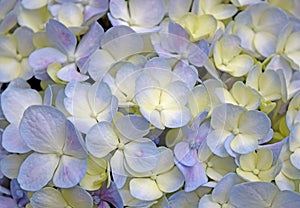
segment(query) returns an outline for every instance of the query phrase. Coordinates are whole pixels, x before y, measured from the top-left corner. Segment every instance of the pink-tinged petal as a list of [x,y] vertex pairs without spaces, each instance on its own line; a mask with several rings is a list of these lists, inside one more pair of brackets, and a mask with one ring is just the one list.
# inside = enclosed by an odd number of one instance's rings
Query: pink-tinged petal
[[186,142],[181,142],[177,144],[176,145],[174,149],[174,153],[177,160],[182,164],[189,167],[193,166],[199,161],[198,159],[198,155],[196,149],[192,149],[190,148],[190,144]]
[[49,106],[36,105],[28,108],[25,112],[20,124],[20,133],[26,144],[30,148],[35,151],[43,153],[60,153],[65,143],[66,137],[66,118],[62,112],[53,107]]
[[98,123],[91,128],[87,134],[86,138],[86,146],[89,152],[96,157],[100,158],[104,157],[112,151],[117,148],[117,146],[119,142],[117,136],[114,132],[114,129],[111,123],[103,121],[103,122]]
[[130,168],[137,172],[146,172],[152,170],[157,166],[159,158],[159,152],[154,142],[153,143],[150,139],[142,138],[137,140],[136,140],[129,143],[125,145],[124,152],[126,162]]
[[77,81],[81,81],[79,82],[85,81],[90,78],[89,77],[89,76],[81,74],[81,73],[77,71],[77,67],[75,63],[70,63],[72,64],[69,64],[60,69],[57,73],[57,77],[62,80],[65,81],[69,82],[74,80]]
[[203,184],[207,183],[208,181],[208,179],[205,172],[205,168],[203,166],[200,162],[196,163],[194,166],[190,167],[183,165],[179,162],[175,160],[176,165],[180,171],[181,171],[184,176],[185,180],[185,185],[184,189],[186,192],[190,192],[193,191]]
[[135,21],[135,25],[136,25],[147,28],[152,27],[160,23],[164,17],[165,9],[164,1],[162,0],[142,1],[136,0],[133,0],[129,1],[129,7],[131,18]]
[[2,93],[1,98],[1,105],[3,113],[6,119],[11,123],[18,125],[22,117],[24,112],[29,106],[42,104],[42,99],[40,95],[36,90],[30,89],[26,89],[16,88],[12,87],[7,89]]
[[86,172],[87,168],[87,160],[85,159],[79,159],[66,155],[62,155],[59,164],[54,174],[53,178],[53,182],[57,187],[64,188],[70,188],[74,186],[79,183],[84,176]]
[[102,37],[104,33],[104,31],[102,27],[99,23],[95,22],[90,26],[90,27],[89,31],[85,34],[79,43],[75,54],[76,59],[78,60],[84,57],[88,57],[100,47],[100,42]]
[[67,59],[66,55],[54,48],[48,47],[44,48],[42,48],[37,50],[30,54],[28,61],[29,65],[33,68],[34,74],[37,79],[45,80],[49,78],[49,77],[46,70],[49,65],[55,62],[60,63],[64,63],[68,60]]
[[125,161],[124,160],[124,156],[123,151],[119,150],[117,150],[112,157],[110,161],[112,173],[113,179],[118,189],[122,188],[125,185],[126,181],[127,178],[129,174],[128,173],[125,169],[124,166]]
[[28,156],[22,164],[20,168],[18,177],[18,181],[22,189],[29,191],[36,191],[42,188],[43,187],[50,181],[59,162],[59,157],[55,154],[47,154],[33,153],[29,156]]
[[69,55],[73,55],[75,51],[75,49],[77,42],[76,36],[65,26],[61,23],[53,19],[50,19],[46,26],[46,33],[49,40],[53,45],[64,53]]
[[82,136],[81,135],[77,130],[73,124],[69,121],[67,121],[66,124],[66,139],[65,144],[63,150],[64,154],[75,157],[81,159],[85,159],[87,156],[87,151],[86,151]]
[[98,207],[99,208],[110,208],[110,206],[107,202],[103,201],[101,201]]
[[25,153],[30,151],[30,148],[26,145],[24,141],[21,137],[19,131],[19,127],[13,123],[8,126],[5,129],[2,136],[2,146],[8,151],[12,153]]

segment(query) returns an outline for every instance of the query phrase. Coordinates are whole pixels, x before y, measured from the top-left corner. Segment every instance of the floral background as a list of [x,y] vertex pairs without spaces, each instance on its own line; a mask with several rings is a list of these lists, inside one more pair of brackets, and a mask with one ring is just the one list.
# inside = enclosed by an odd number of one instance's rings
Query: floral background
[[276,207],[295,208],[300,206],[300,0],[114,0],[0,0],[0,190],[0,208],[83,208],[136,207],[171,208]]

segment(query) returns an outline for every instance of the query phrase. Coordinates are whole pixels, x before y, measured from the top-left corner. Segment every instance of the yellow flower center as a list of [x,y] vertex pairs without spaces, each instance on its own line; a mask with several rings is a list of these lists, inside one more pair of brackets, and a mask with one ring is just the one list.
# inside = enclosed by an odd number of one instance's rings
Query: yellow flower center
[[213,165],[212,162],[209,161],[207,164],[207,165],[210,169]]
[[122,143],[119,143],[117,146],[118,149],[120,150],[124,150],[124,146],[126,146]]
[[240,133],[238,128],[234,128],[236,129],[233,129],[232,133],[235,135],[239,134]]
[[254,168],[253,173],[256,175],[258,175],[260,171],[261,170],[255,169]]
[[156,180],[157,179],[157,175],[156,174],[152,174],[151,177],[152,180]]
[[158,105],[154,108],[159,111],[162,111],[164,109],[162,105],[158,104],[160,105]]

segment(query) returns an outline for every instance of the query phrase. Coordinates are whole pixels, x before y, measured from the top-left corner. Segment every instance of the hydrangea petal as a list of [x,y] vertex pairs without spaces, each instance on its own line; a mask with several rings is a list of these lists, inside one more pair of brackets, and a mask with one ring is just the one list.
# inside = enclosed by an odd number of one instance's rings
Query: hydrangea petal
[[145,139],[141,139],[133,141],[125,145],[124,154],[126,159],[126,163],[128,164],[130,168],[137,172],[144,172],[152,170],[156,167],[159,159],[159,152],[155,144],[149,139],[143,138]]
[[34,0],[36,1],[28,0],[22,0],[22,6],[23,4],[24,8],[29,9],[37,9],[42,7],[46,5],[47,5],[47,0]]
[[50,19],[46,26],[46,33],[49,40],[55,47],[66,54],[74,54],[76,45],[77,44],[77,40],[74,34],[65,26],[61,23],[53,19]]
[[172,150],[169,149],[169,148],[162,146],[158,147],[158,148],[160,155],[160,157],[157,165],[153,171],[152,169],[152,172],[157,174],[159,173],[163,173],[171,169],[174,165],[174,158]]
[[53,182],[57,187],[64,188],[69,188],[74,186],[79,183],[84,176],[86,172],[87,168],[87,160],[85,159],[78,159],[67,155],[63,155],[60,160],[59,164],[54,174],[53,178]]
[[193,166],[197,161],[198,163],[198,156],[196,151],[190,148],[190,144],[186,142],[181,142],[177,144],[176,145],[174,149],[174,154],[177,160],[181,163],[186,166]]
[[299,193],[294,192],[286,190],[285,191],[279,192],[275,199],[274,200],[272,204],[272,207],[276,208],[285,207],[291,207],[289,208],[295,207],[299,207],[300,205],[300,197]]
[[29,65],[33,68],[34,74],[37,79],[45,80],[45,79],[49,78],[49,77],[46,70],[49,65],[55,62],[62,63],[66,62],[67,58],[65,54],[54,48],[49,47],[45,47],[37,50],[30,54],[28,61]]
[[71,206],[74,208],[82,208],[84,207],[89,208],[93,207],[93,200],[90,194],[79,186],[75,186],[74,188],[66,189],[61,189],[62,195],[67,202],[68,202],[69,206]]
[[6,149],[8,151],[14,153],[25,153],[30,151],[30,148],[26,145],[24,141],[20,135],[18,126],[17,126],[13,123],[8,126],[5,129],[2,136],[2,147]]
[[190,110],[186,107],[182,107],[178,109],[168,109],[161,111],[161,121],[163,124],[165,126],[169,128],[176,128],[181,127],[187,124],[191,119],[191,115]]
[[254,44],[259,53],[263,55],[264,57],[268,57],[274,53],[275,53],[276,49],[276,36],[272,35],[271,33],[265,32],[259,32],[255,34],[254,39]]
[[213,153],[221,157],[224,157],[228,155],[228,154],[225,149],[224,144],[225,140],[231,135],[232,135],[231,133],[222,129],[218,129],[220,130],[214,130],[208,134],[206,141],[209,148]]
[[44,186],[50,181],[59,162],[59,157],[55,154],[48,154],[32,153],[32,154],[28,156],[22,164],[20,168],[18,177],[18,181],[22,189],[29,191],[36,191],[40,189]]
[[126,21],[130,19],[129,17],[128,8],[128,2],[123,0],[111,0],[110,3],[109,8],[110,6],[110,11],[113,16],[118,19],[121,19]]
[[[36,91],[32,89],[27,89],[12,88],[5,90],[1,95],[1,105],[5,118],[11,123],[15,123],[13,124],[18,125],[21,119],[24,112],[29,106],[42,104],[42,99],[39,93]],[[11,107],[14,106],[13,108]]]
[[81,73],[77,71],[77,67],[75,63],[70,63],[72,64],[68,64],[61,68],[56,74],[58,78],[64,81],[65,81],[69,82],[73,80],[80,81],[84,81],[90,78],[89,77],[89,76],[81,74]]
[[273,161],[273,153],[270,149],[266,148],[262,148],[264,149],[259,149],[257,152],[257,156],[259,159],[257,162],[257,168],[260,170],[269,170],[267,169],[271,168]]
[[192,4],[192,0],[187,0],[183,2],[184,1],[178,0],[170,0],[169,3],[169,9],[168,13],[171,19],[173,20],[181,17],[185,15],[187,11],[189,11],[190,8]]
[[213,200],[211,195],[205,195],[201,197],[199,202],[198,204],[198,208],[203,208],[207,207],[212,208],[221,208],[221,205],[216,202]]
[[142,2],[138,0],[133,0],[129,1],[129,7],[132,20],[133,18],[134,20],[136,25],[139,25],[145,27],[152,27],[158,24],[163,18],[165,12],[164,5],[164,1],[162,0],[158,0],[146,1]]
[[8,82],[18,77],[21,71],[21,66],[18,61],[12,58],[2,57],[0,57],[0,63],[1,61],[0,70],[0,81],[1,83],[6,82]]
[[257,208],[258,207],[270,207],[274,198],[278,191],[278,189],[274,184],[265,182],[246,182],[248,183],[244,183],[233,186],[230,193],[230,201],[234,206],[241,207]]
[[257,137],[253,136],[254,135],[244,134],[237,134],[233,139],[230,144],[230,147],[236,152],[240,154],[246,154],[253,151],[258,148],[258,142]]
[[66,131],[66,118],[63,113],[53,107],[49,106],[42,106],[36,105],[28,108],[25,112],[20,124],[20,133],[26,144],[29,147],[33,150],[43,153],[48,153],[61,152],[63,147],[65,143]]
[[298,148],[290,155],[290,159],[292,164],[293,165],[298,169],[300,169],[300,148]]
[[67,2],[63,4],[62,4],[58,12],[57,17],[59,22],[67,26],[68,27],[78,27],[82,25],[84,20],[84,16],[82,11],[75,3]]
[[[158,199],[163,195],[161,191],[159,189],[157,185],[153,180],[146,178],[135,178],[131,180],[129,184],[130,188],[130,193],[131,193],[133,197],[137,198],[137,199],[149,201]],[[147,187],[147,189],[143,188],[146,187]]]
[[110,103],[112,98],[112,94],[110,89],[108,85],[106,83],[102,82],[95,82],[91,87],[88,92],[88,97],[89,105],[94,113],[96,114],[99,113],[105,109]]
[[242,167],[243,170],[248,171],[252,171],[256,168],[257,154],[254,152],[250,152],[252,153],[249,153],[245,155],[241,155],[239,159],[240,167]]
[[84,145],[82,136],[81,135],[76,129],[74,125],[69,121],[67,121],[66,124],[66,140],[63,149],[64,154],[78,158],[82,159],[87,157],[87,153],[85,149],[85,145]]
[[34,46],[32,42],[33,31],[30,29],[26,27],[19,27],[14,31],[14,35],[16,39],[17,43],[17,50],[19,53],[19,54],[23,56],[23,60],[24,58],[24,57],[29,55],[34,49]]
[[65,207],[68,205],[65,200],[62,196],[60,192],[58,190],[51,187],[46,187],[34,193],[30,199],[30,205],[37,208],[42,208],[46,207],[53,208],[58,208]]
[[91,128],[92,127],[97,123],[96,119],[89,117],[85,118],[77,117],[68,117],[68,121],[69,119],[76,127],[79,131],[86,134]]
[[96,157],[97,157],[101,158],[105,156],[113,150],[117,148],[118,140],[117,136],[114,132],[113,126],[108,122],[103,121],[103,122],[98,123],[91,128],[86,137],[86,146],[89,152]]
[[22,163],[25,159],[28,156],[26,155],[11,154],[1,159],[0,163],[1,173],[7,177],[7,178],[11,179],[16,178],[18,177],[19,169]]
[[156,179],[156,181],[160,190],[166,193],[170,193],[175,191],[179,189],[183,184],[184,182],[184,178],[181,172],[175,167],[173,169],[163,174],[158,175]]
[[115,125],[118,130],[121,134],[123,136],[124,136],[129,139],[136,139],[141,138],[147,134],[149,133],[149,128],[150,128],[149,124],[147,120],[141,116],[133,114],[131,115],[126,115],[122,117],[119,118],[115,123]]
[[125,160],[124,159],[124,155],[123,151],[119,150],[117,150],[112,157],[110,161],[112,173],[113,178],[116,185],[119,189],[123,187],[125,185],[128,174],[124,167]]

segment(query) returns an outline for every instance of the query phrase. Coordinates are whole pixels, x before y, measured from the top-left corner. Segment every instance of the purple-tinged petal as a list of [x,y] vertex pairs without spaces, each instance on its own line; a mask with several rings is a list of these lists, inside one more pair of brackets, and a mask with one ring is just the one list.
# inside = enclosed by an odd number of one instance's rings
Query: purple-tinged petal
[[66,126],[66,139],[65,144],[63,150],[64,154],[75,157],[81,159],[83,159],[87,157],[87,151],[86,151],[82,136],[81,135],[77,130],[73,124],[69,121],[67,121]]
[[16,125],[12,123],[10,125],[6,127],[3,133],[2,138],[2,146],[8,151],[12,153],[25,153],[30,151],[30,148],[26,145],[24,141],[21,137],[19,131],[19,127]]
[[110,208],[110,206],[107,202],[103,201],[101,201],[98,207],[99,208]]
[[40,189],[46,185],[51,179],[55,170],[56,169],[59,162],[59,157],[55,154],[47,154],[33,153],[29,156],[28,156],[22,164],[19,171],[18,180],[22,189],[29,191],[36,191]]
[[179,36],[184,39],[181,40],[187,40],[185,41],[189,42],[190,35],[189,34],[182,26],[178,24],[171,21],[170,22],[168,28],[169,33],[173,34],[176,38],[176,36]]
[[188,50],[188,58],[190,63],[198,67],[200,67],[204,65],[207,61],[209,56],[209,45],[207,41],[203,40],[201,40],[197,45],[195,44],[190,44],[190,46]]
[[181,142],[177,144],[176,145],[174,149],[174,154],[177,160],[183,165],[190,167],[194,166],[198,161],[198,155],[196,149],[192,149],[190,148],[190,144],[186,142]]
[[120,194],[118,189],[114,182],[111,182],[109,187],[107,187],[107,182],[105,182],[102,186],[100,194],[100,198],[105,201],[109,202],[111,204],[115,207],[123,207],[123,201]]
[[29,203],[28,197],[27,196],[27,192],[21,189],[20,185],[17,180],[18,179],[12,179],[10,183],[10,186],[11,194],[13,198],[17,203],[20,207],[25,207],[27,203]]
[[44,80],[48,79],[49,77],[46,70],[49,65],[55,62],[60,63],[64,63],[67,61],[67,57],[63,53],[58,50],[54,48],[48,47],[40,49],[39,49],[30,54],[28,61],[29,65],[33,68],[34,74],[37,79]]
[[18,207],[15,201],[11,198],[3,196],[0,196],[0,200],[1,208],[11,208]]
[[19,127],[21,135],[25,142],[28,147],[37,152],[44,153],[61,153],[63,147],[65,143],[66,133],[66,118],[62,112],[51,106],[35,105],[36,106],[31,106],[25,111]]
[[85,159],[78,159],[67,155],[63,155],[55,172],[53,178],[53,182],[57,187],[64,188],[70,188],[74,186],[79,183],[84,176],[86,172],[87,168],[87,160]]
[[100,24],[96,22],[94,22],[90,27],[89,31],[84,35],[82,39],[79,43],[75,54],[76,59],[81,59],[81,58],[89,56],[94,52],[100,47],[100,42],[104,33],[104,31]]
[[66,54],[74,55],[75,49],[77,42],[76,36],[65,26],[61,23],[53,19],[50,19],[46,26],[46,33],[49,40],[54,46]]
[[199,186],[208,182],[208,178],[207,178],[205,170],[203,166],[200,162],[196,163],[194,166],[190,167],[182,165],[182,164],[175,159],[176,166],[177,166],[184,176],[185,178],[185,186],[184,190],[187,192],[189,192],[194,190],[198,188]]

